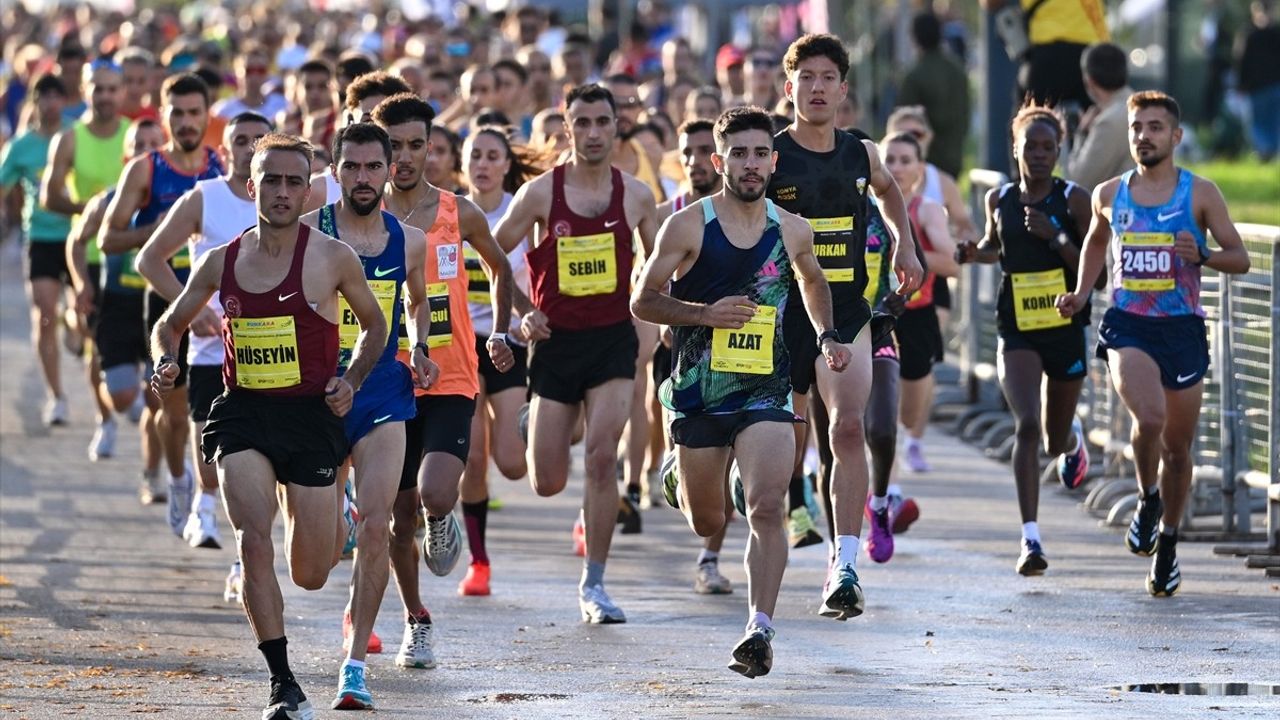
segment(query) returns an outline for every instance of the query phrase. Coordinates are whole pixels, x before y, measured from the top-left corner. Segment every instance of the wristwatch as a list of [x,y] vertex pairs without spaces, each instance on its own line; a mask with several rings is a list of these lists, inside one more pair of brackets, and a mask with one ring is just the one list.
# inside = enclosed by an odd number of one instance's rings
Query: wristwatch
[[830,329],[820,334],[817,338],[817,344],[820,350],[822,345],[826,340],[831,339],[840,344],[841,340],[838,330]]
[[508,344],[507,333],[503,332],[495,332],[490,335],[488,341],[497,340],[505,344]]
[[1203,267],[1211,255],[1209,249],[1198,245],[1199,256],[1199,260],[1194,264],[1198,267]]
[[156,367],[166,364],[176,363],[175,357],[171,355],[165,354],[160,357]]
[[417,342],[413,347],[414,350],[420,350],[423,352],[424,356],[429,358],[429,347],[427,343],[423,342]]

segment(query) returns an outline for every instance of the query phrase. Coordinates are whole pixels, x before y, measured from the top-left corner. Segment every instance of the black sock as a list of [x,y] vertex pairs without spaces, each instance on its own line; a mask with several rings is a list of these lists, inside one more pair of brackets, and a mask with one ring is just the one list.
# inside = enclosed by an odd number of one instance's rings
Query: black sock
[[789,503],[788,510],[789,512],[801,507],[805,507],[805,488],[806,478],[802,475],[791,478],[789,486]]
[[628,483],[626,487],[626,494],[633,500],[638,501],[641,493],[641,486],[637,483]]
[[289,667],[287,652],[287,637],[281,637],[259,643],[258,648],[266,661],[272,680],[295,681]]
[[474,503],[462,502],[462,512],[466,527],[469,550],[472,557],[472,561],[484,565],[489,565],[485,539],[489,498]]

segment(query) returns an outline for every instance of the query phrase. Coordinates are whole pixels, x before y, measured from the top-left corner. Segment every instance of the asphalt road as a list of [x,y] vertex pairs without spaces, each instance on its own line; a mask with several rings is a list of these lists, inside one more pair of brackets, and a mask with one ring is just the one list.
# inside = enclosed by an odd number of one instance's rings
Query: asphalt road
[[[390,588],[377,627],[388,653],[370,657],[371,685],[381,716],[410,718],[781,717],[832,718],[1280,717],[1280,698],[1142,695],[1117,691],[1114,686],[1156,682],[1280,682],[1280,586],[1233,559],[1214,557],[1208,545],[1181,544],[1184,587],[1173,599],[1152,599],[1142,585],[1149,561],[1127,554],[1118,532],[1102,528],[1077,507],[1078,498],[1047,488],[1040,519],[1051,569],[1040,579],[1015,574],[1019,524],[1009,470],[939,431],[927,440],[934,472],[902,479],[924,513],[886,566],[859,559],[868,605],[863,617],[842,624],[816,615],[825,560],[820,546],[793,552],[779,605],[774,672],[750,681],[724,667],[745,620],[744,522],[734,523],[721,565],[738,589],[727,597],[701,597],[690,592],[697,541],[676,512],[661,507],[644,512],[644,534],[616,537],[607,579],[611,593],[629,615],[625,626],[589,627],[580,623],[574,595],[581,562],[570,553],[569,529],[582,493],[578,482],[557,499],[538,499],[523,482],[497,486],[506,508],[489,516],[495,593],[489,598],[459,598],[455,591],[466,561],[446,580],[424,573],[423,592],[435,618],[438,669],[406,672],[391,663],[401,627],[399,601]],[[72,399],[72,424],[50,432],[38,422],[43,393],[26,336],[28,323],[18,269],[6,252],[0,268],[0,662],[0,717],[31,718],[237,718],[256,717],[266,697],[266,672],[240,608],[222,604],[222,581],[233,551],[190,550],[168,531],[162,506],[141,507],[135,496],[139,465],[136,428],[123,426],[116,458],[92,465],[85,456],[92,420],[78,363],[67,357],[63,365]],[[320,592],[307,592],[283,583],[291,658],[302,685],[326,718],[340,660],[340,620],[351,565],[343,562]]]

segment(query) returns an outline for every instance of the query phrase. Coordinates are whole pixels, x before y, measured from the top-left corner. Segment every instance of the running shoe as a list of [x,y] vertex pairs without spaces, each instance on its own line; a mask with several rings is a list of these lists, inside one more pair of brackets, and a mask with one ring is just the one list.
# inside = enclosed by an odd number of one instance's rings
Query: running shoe
[[396,666],[404,668],[429,669],[437,667],[433,651],[433,626],[429,616],[421,619],[411,619],[406,622],[401,646],[395,660]]
[[844,621],[862,614],[864,610],[865,600],[858,576],[853,566],[847,564],[834,569],[828,579],[824,593],[823,602],[819,612],[822,616]]
[[1156,552],[1159,542],[1159,535],[1158,524],[1163,512],[1163,506],[1158,491],[1150,495],[1144,495],[1140,490],[1140,498],[1137,507],[1134,512],[1125,541],[1126,547],[1134,554],[1145,556],[1150,556]]
[[504,501],[499,497],[491,496],[488,501],[488,510],[494,512],[501,511],[505,506]]
[[583,621],[593,624],[618,624],[626,622],[625,614],[611,599],[601,584],[579,588],[579,605]]
[[1039,541],[1023,539],[1021,552],[1016,565],[1016,571],[1022,576],[1035,576],[1042,575],[1048,566],[1047,560]]
[[168,483],[160,477],[158,469],[154,474],[143,473],[139,488],[139,498],[143,505],[165,503],[168,496]]
[[713,559],[704,561],[698,564],[696,577],[693,590],[698,594],[709,595],[732,594],[733,590],[729,579],[720,574],[717,561]]
[[930,471],[931,467],[924,457],[922,444],[918,443],[909,444],[906,449],[906,463],[910,470],[915,473],[926,473]]
[[231,603],[235,603],[243,605],[243,580],[240,562],[236,562],[231,565],[230,570],[225,580],[224,591],[224,602]]
[[617,523],[622,526],[620,532],[624,534],[638,534],[642,532],[642,523],[639,510],[638,498],[633,498],[629,492],[620,493]]
[[1076,489],[1085,481],[1090,463],[1082,427],[1079,418],[1075,418],[1072,425],[1072,432],[1076,439],[1077,446],[1074,452],[1061,454],[1058,459],[1056,465],[1059,478],[1063,485],[1068,489]]
[[1179,590],[1181,581],[1179,566],[1176,556],[1177,534],[1161,534],[1147,581],[1148,592],[1154,597],[1168,597],[1173,595]]
[[732,483],[732,491],[733,495],[732,499],[734,507],[743,517],[747,517],[747,505],[745,495],[745,487],[735,459],[731,466],[730,475]]
[[216,513],[211,509],[202,509],[189,513],[182,534],[183,539],[193,548],[221,549],[220,536],[216,521]]
[[426,566],[436,576],[447,576],[455,568],[461,553],[461,532],[454,513],[448,513],[442,518],[427,517],[427,533],[423,540],[423,554]]
[[489,565],[472,562],[469,566],[464,579],[459,583],[458,594],[462,596],[487,596],[491,594],[490,584],[491,574],[491,569]]
[[679,479],[676,455],[672,452],[668,452],[664,456],[660,471],[663,495],[666,502],[672,508],[679,509]]
[[646,471],[642,485],[639,501],[641,510],[652,508],[658,498],[656,494],[659,478],[659,473],[655,470],[651,469]]
[[581,557],[586,557],[586,525],[582,524],[582,515],[581,512],[574,521],[573,519],[573,555]]
[[315,711],[298,684],[292,677],[284,681],[272,677],[269,704],[263,711],[262,716],[263,720],[315,720]]
[[517,415],[518,430],[524,443],[528,446],[529,431],[528,433],[531,409],[530,404],[526,403],[519,408]]
[[804,498],[805,506],[809,511],[810,518],[816,520],[822,516],[822,510],[816,490],[817,484],[817,474],[806,466],[804,476]]
[[168,493],[168,521],[172,530],[177,537],[184,538],[184,530],[191,505],[194,491],[194,481],[191,469],[188,467],[184,469],[183,476],[175,482],[172,478],[169,482]]
[[48,399],[43,409],[42,418],[44,424],[49,427],[66,425],[68,421],[68,408],[65,398],[57,397]]
[[[350,650],[354,633],[353,621],[349,610],[345,610],[343,615],[342,622],[343,645],[342,646],[344,652],[349,652]],[[366,648],[366,654],[378,654],[383,652],[383,644],[380,638],[375,631],[371,628]]]
[[791,511],[788,518],[788,537],[792,548],[800,548],[822,543],[824,538],[819,534],[807,507],[801,506]]
[[916,501],[912,498],[905,498],[899,494],[891,493],[887,496],[889,500],[889,518],[892,531],[896,536],[905,533],[914,522],[919,518],[920,512]]
[[146,407],[145,392],[139,392],[134,401],[130,406],[127,412],[129,420],[134,424],[140,423],[142,415]]
[[865,511],[870,527],[869,535],[866,546],[869,557],[876,563],[886,563],[892,558],[894,551],[894,539],[888,506],[877,512],[871,508],[871,500],[869,496]]
[[342,512],[348,528],[347,537],[342,552],[342,558],[352,558],[356,547],[359,516],[358,510],[355,504],[353,483],[348,479],[344,487],[343,508]]
[[103,459],[111,458],[114,454],[117,432],[117,426],[113,418],[109,418],[100,422],[93,435],[88,450],[88,456],[91,461],[96,462]]
[[745,636],[732,651],[733,660],[727,667],[749,678],[766,675],[770,672],[772,664],[772,653],[771,642],[776,632],[770,627],[762,627],[753,624],[747,628]]
[[365,667],[359,667],[344,663],[340,669],[339,688],[337,696],[330,707],[335,710],[370,710],[374,709],[373,699],[367,687],[365,676]]

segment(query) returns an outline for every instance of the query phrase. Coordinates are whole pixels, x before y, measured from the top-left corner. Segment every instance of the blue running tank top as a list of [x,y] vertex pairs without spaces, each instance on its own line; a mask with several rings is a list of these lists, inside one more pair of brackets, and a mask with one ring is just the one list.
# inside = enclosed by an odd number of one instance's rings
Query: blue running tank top
[[1205,313],[1200,303],[1201,267],[1182,261],[1173,250],[1176,234],[1184,230],[1192,233],[1201,249],[1207,247],[1206,237],[1195,221],[1192,202],[1194,175],[1180,168],[1178,184],[1169,202],[1158,207],[1137,205],[1133,200],[1128,186],[1136,170],[1130,170],[1123,175],[1113,203],[1111,252],[1112,268],[1112,306],[1125,312],[1148,317],[1163,317],[1193,315],[1204,317]]
[[[373,257],[359,256],[369,285],[388,324],[388,339],[377,363],[378,367],[390,363],[397,363],[396,354],[399,344],[399,330],[403,316],[402,288],[407,276],[404,232],[399,220],[391,213],[380,211],[389,236],[383,252]],[[339,295],[339,347],[338,368],[340,374],[345,372],[350,363],[360,331],[359,322],[345,299]],[[335,238],[339,238],[336,217],[336,203],[322,207],[319,213],[319,231]]]
[[[215,151],[211,147],[204,146],[205,159],[202,168],[193,174],[186,174],[173,167],[166,152],[161,150],[152,151],[148,156],[150,172],[150,182],[146,201],[134,216],[133,227],[140,228],[153,223],[168,210],[185,194],[194,188],[199,181],[223,176],[223,169]],[[185,284],[190,271],[191,259],[188,248],[185,244],[169,261],[179,280]]]
[[714,329],[704,326],[673,326],[673,373],[660,389],[660,400],[679,417],[767,409],[792,410],[789,359],[782,330],[789,288],[795,276],[783,242],[779,217],[772,201],[766,200],[767,226],[758,242],[750,248],[735,247],[726,236],[709,197],[700,201],[705,221],[700,255],[685,274],[671,283],[671,297],[690,302],[709,304],[727,296],[744,295],[760,306],[755,317],[739,330]]

